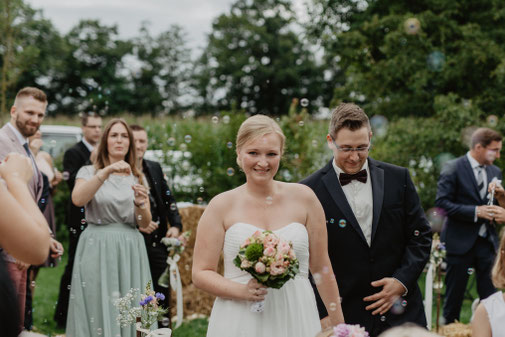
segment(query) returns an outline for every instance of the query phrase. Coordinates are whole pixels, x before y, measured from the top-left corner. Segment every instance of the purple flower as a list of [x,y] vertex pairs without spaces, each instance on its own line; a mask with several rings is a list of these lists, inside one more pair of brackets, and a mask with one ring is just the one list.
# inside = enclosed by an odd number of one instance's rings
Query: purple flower
[[156,298],[163,301],[165,298],[164,294],[160,293],[156,293],[155,296]]
[[153,300],[153,297],[151,296],[147,296],[145,299],[140,302],[140,305],[143,306],[147,305],[147,304]]
[[334,328],[334,336],[337,337],[347,337],[350,331],[349,327],[345,324],[339,324],[335,327]]

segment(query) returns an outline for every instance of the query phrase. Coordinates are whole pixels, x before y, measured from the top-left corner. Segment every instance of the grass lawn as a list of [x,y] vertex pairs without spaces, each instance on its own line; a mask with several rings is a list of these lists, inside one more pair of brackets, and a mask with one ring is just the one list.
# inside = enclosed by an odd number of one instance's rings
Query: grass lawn
[[[65,330],[57,329],[53,317],[57,299],[60,279],[66,264],[66,255],[56,268],[42,268],[39,273],[36,284],[34,303],[34,331],[42,333],[48,336],[55,336],[59,334],[63,334]],[[207,328],[207,319],[200,318],[184,323],[172,333],[174,337],[205,337]],[[474,275],[471,275],[468,285],[468,289],[461,313],[461,322],[468,323],[471,317],[471,306],[473,299],[477,297]],[[436,310],[436,294],[434,290],[433,309],[433,325],[435,324]],[[424,273],[419,280],[420,289],[424,292]]]

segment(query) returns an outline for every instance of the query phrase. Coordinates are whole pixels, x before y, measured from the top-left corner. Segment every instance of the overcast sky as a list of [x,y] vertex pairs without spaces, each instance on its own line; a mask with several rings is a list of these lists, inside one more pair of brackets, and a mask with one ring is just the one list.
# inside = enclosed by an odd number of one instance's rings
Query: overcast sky
[[[155,34],[167,30],[172,23],[182,25],[188,34],[188,46],[192,48],[204,47],[206,34],[210,32],[212,21],[220,14],[228,12],[233,0],[24,0],[34,8],[43,10],[43,15],[51,21],[61,33],[65,34],[81,19],[99,19],[101,23],[109,25],[117,24],[121,38],[129,38],[137,35],[141,22],[147,20],[151,22],[151,32]],[[302,3],[306,0],[294,0],[295,10],[299,13],[304,10]]]

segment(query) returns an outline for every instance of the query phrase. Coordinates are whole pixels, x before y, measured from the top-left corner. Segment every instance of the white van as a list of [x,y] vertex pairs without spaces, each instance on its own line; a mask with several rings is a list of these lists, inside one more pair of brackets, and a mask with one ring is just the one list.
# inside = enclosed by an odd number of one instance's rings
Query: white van
[[53,158],[57,158],[61,155],[70,147],[81,140],[82,136],[82,131],[80,127],[59,125],[41,125],[40,130],[42,134],[42,138],[43,142],[42,150],[48,152]]

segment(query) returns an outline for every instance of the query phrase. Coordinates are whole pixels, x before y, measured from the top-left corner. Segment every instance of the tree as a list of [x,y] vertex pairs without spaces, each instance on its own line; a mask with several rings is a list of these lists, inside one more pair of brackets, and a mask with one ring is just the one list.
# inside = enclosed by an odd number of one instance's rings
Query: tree
[[146,22],[141,27],[139,37],[133,40],[133,49],[132,53],[137,65],[132,78],[132,82],[134,89],[132,93],[134,104],[130,111],[155,114],[161,112],[177,112],[186,105],[182,98],[188,93],[191,70],[192,65],[190,51],[185,42],[186,34],[180,26],[172,25],[169,29],[155,37],[151,36]]
[[450,96],[457,103],[476,104],[484,114],[500,114],[505,98],[502,93],[505,88],[505,2],[492,0],[475,1],[423,0],[414,3],[396,0],[342,0],[313,0],[311,8],[311,19],[308,26],[309,34],[324,46],[326,63],[345,71],[345,83],[334,89],[334,104],[340,101],[355,101],[371,114],[381,114],[388,117],[409,116],[434,116],[435,96]]
[[22,0],[4,0],[0,2],[0,60],[1,64],[0,91],[0,114],[7,114],[7,100],[13,98],[11,91],[16,84],[20,76],[30,65],[34,63],[39,53],[38,48],[34,45],[30,44],[26,36],[29,30],[28,24],[33,21],[36,11],[24,4]]
[[229,13],[221,15],[214,21],[212,31],[208,37],[208,44],[198,62],[195,73],[195,85],[202,99],[201,109],[208,111],[215,108],[224,109],[240,108],[252,113],[286,114],[293,97],[305,98],[315,105],[317,100],[322,101],[323,75],[321,69],[316,64],[313,53],[300,40],[294,26],[294,14],[288,0],[238,0],[233,4]]

